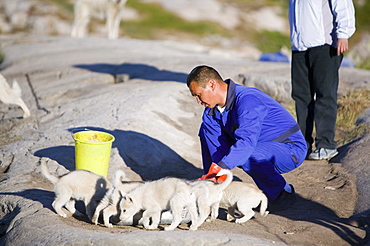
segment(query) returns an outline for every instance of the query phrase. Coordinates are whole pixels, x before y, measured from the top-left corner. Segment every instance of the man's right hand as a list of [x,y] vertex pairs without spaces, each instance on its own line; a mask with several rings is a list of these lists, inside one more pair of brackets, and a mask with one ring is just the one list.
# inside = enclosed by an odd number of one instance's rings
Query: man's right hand
[[217,182],[224,182],[226,179],[226,175],[217,176],[217,175],[222,168],[216,164],[214,163],[212,163],[207,174],[203,175],[202,176],[202,177],[197,180],[211,180]]

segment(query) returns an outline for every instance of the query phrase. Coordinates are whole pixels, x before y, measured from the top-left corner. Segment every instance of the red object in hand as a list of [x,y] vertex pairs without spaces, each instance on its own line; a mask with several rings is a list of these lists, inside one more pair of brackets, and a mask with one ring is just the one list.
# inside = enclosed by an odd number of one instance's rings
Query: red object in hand
[[227,176],[226,175],[216,176],[218,172],[222,169],[221,167],[214,163],[212,163],[207,174],[203,175],[202,176],[202,177],[197,180],[211,180],[220,183],[225,181]]

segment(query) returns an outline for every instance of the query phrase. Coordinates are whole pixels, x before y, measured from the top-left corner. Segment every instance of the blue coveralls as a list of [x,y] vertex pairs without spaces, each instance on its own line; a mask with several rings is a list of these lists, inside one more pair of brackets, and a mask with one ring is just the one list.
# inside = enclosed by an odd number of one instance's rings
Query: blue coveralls
[[[199,133],[202,151],[202,155],[204,172],[207,173],[212,162],[216,163],[223,168],[232,169],[237,166],[241,168],[250,175],[256,184],[266,195],[270,201],[275,200],[287,183],[281,174],[288,172],[296,168],[304,161],[307,151],[306,142],[299,128],[293,131],[289,130],[296,127],[297,123],[290,113],[276,101],[272,98],[258,89],[239,85],[229,79],[224,82],[228,83],[228,90],[225,110],[221,114],[217,108],[205,108]],[[290,138],[286,138],[287,133]]]

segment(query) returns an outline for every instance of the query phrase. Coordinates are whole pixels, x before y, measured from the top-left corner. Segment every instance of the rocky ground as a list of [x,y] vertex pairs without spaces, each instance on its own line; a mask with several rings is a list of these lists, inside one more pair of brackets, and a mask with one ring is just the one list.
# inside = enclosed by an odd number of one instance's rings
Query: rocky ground
[[[284,103],[289,103],[289,64],[258,62],[230,57],[229,51],[215,50],[192,44],[163,41],[147,41],[124,38],[115,41],[102,38],[75,39],[63,37],[0,36],[5,59],[0,68],[9,83],[16,78],[21,86],[24,100],[31,110],[31,117],[23,119],[21,109],[13,105],[0,104],[0,167],[3,172],[0,184],[0,245],[131,245],[162,245],[166,244],[195,245],[366,245],[369,239],[368,219],[370,199],[367,193],[369,186],[369,134],[349,145],[340,147],[340,155],[331,161],[306,161],[298,168],[284,177],[294,185],[299,196],[297,204],[289,210],[271,214],[264,218],[256,214],[255,218],[244,224],[236,224],[225,221],[225,210],[221,210],[220,217],[215,222],[203,224],[197,232],[189,232],[186,223],[171,233],[160,230],[148,231],[139,226],[116,226],[109,228],[93,225],[84,217],[60,218],[51,207],[54,195],[52,186],[39,172],[39,158],[47,157],[58,162],[50,167],[53,173],[60,174],[74,169],[74,144],[71,133],[84,128],[106,131],[114,135],[116,139],[113,144],[108,179],[119,168],[124,169],[132,180],[149,180],[170,176],[192,179],[198,178],[202,173],[197,133],[203,108],[192,98],[184,82],[189,71],[198,64],[208,64],[218,69],[223,77],[261,88]],[[370,71],[342,68],[340,93],[355,88],[369,87]],[[248,176],[238,169],[233,169],[236,179],[251,182]]]

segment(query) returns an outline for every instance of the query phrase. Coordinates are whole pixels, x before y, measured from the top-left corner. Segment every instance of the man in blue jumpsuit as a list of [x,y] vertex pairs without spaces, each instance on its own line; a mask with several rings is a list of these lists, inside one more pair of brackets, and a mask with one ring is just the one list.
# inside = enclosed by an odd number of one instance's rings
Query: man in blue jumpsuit
[[304,161],[307,151],[307,145],[296,121],[288,111],[272,98],[258,89],[235,84],[231,79],[223,80],[217,71],[211,67],[203,65],[194,68],[187,77],[187,85],[191,93],[196,99],[198,103],[202,104],[205,108],[199,133],[201,145],[204,173],[201,179],[209,179],[221,168],[230,169],[240,167],[251,176],[258,187],[265,193],[269,200],[269,211],[285,210],[297,200],[293,186],[286,182],[282,175],[296,168]]

